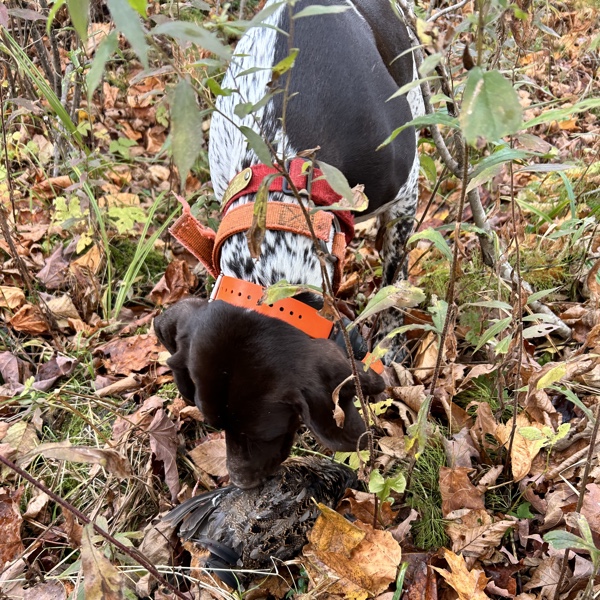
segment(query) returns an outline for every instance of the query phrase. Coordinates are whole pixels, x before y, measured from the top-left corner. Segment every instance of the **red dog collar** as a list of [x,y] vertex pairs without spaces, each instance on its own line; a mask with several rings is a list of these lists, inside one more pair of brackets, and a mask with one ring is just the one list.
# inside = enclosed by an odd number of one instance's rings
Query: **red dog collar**
[[[287,180],[282,176],[280,169],[262,164],[258,164],[247,168],[240,172],[231,180],[222,200],[221,212],[225,215],[233,202],[241,196],[257,192],[263,180],[270,175],[279,175],[272,180],[268,191],[282,191],[286,193],[290,193]],[[303,166],[310,163],[300,157],[289,161],[288,169],[290,178],[297,190],[310,190],[310,198],[316,206],[329,206],[339,201],[343,198],[334,191],[325,179],[321,170],[315,168],[311,177],[303,170]],[[350,211],[336,211],[336,216],[345,235],[346,244],[350,243],[354,236],[354,217]]]
[[[294,298],[286,298],[271,304],[261,303],[265,288],[260,285],[238,279],[221,274],[218,278],[212,291],[210,300],[221,300],[238,307],[252,310],[261,314],[284,321],[302,331],[311,337],[325,339],[329,338],[333,326],[332,322],[320,315],[316,309]],[[382,361],[378,360],[371,363],[370,368],[379,374],[383,373],[384,367]],[[366,361],[370,356],[368,352],[362,362]]]

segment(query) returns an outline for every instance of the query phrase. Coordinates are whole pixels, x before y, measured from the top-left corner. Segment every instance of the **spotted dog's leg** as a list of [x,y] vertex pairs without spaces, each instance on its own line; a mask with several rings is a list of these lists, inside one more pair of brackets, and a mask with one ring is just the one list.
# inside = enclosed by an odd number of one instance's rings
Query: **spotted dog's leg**
[[[414,220],[418,199],[418,187],[419,159],[417,154],[408,180],[399,192],[397,198],[384,212],[379,215],[378,222],[379,230],[382,235],[382,246],[380,251],[382,258],[382,285],[390,285],[407,277],[407,261],[406,242],[413,230]],[[375,342],[380,343],[394,329],[402,325],[402,315],[399,309],[391,309],[382,312],[379,316]],[[404,350],[405,339],[404,335],[398,335],[389,340],[389,349],[384,358],[384,363],[388,365],[394,362],[401,362],[406,354]]]

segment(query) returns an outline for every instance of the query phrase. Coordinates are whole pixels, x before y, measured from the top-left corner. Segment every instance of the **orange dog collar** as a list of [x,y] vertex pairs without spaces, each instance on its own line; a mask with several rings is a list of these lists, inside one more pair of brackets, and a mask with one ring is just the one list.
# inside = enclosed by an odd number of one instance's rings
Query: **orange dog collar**
[[[333,327],[333,323],[320,315],[316,309],[294,298],[286,298],[270,304],[261,303],[265,288],[260,285],[220,274],[211,293],[210,301],[221,300],[238,307],[252,310],[261,314],[284,321],[314,338],[328,339]],[[384,367],[382,361],[378,360],[371,363],[371,368],[379,374],[383,373]],[[369,352],[362,361],[368,360]]]
[[318,314],[317,310],[300,301],[293,298],[286,298],[272,304],[260,303],[264,293],[265,289],[260,285],[220,274],[211,295],[211,300],[222,300],[230,304],[243,308],[250,309],[261,314],[284,321],[314,338],[328,338],[333,327],[332,322]]

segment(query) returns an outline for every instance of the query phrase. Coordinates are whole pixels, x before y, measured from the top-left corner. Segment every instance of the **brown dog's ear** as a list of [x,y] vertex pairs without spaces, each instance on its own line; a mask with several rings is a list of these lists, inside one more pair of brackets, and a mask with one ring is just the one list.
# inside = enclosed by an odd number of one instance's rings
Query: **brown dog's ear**
[[182,334],[187,333],[193,319],[197,316],[199,311],[203,310],[207,305],[207,300],[193,297],[184,299],[173,305],[160,315],[155,318],[154,323],[155,332],[159,340],[173,356],[178,350],[178,337],[180,345],[184,340]]
[[[302,391],[301,414],[306,425],[325,446],[334,451],[355,451],[359,439],[366,429],[365,424],[354,404],[355,385],[353,380],[348,381],[342,388],[339,394],[339,406],[345,412],[344,424],[341,428],[336,424],[333,414],[334,409],[333,392],[352,372],[349,360],[344,353],[335,343],[328,340],[312,340],[313,349],[311,355],[316,358],[312,374],[313,378],[312,385],[304,387]],[[362,389],[365,396],[379,394],[386,388],[383,379],[372,370],[364,371],[364,365],[356,362]]]
[[189,352],[190,339],[193,335],[197,326],[199,314],[207,307],[207,300],[196,298],[181,300],[155,319],[154,324],[155,332],[159,340],[172,355],[166,362],[172,370],[175,382],[180,392],[188,401],[195,402],[196,389],[191,377],[188,363],[190,359]]

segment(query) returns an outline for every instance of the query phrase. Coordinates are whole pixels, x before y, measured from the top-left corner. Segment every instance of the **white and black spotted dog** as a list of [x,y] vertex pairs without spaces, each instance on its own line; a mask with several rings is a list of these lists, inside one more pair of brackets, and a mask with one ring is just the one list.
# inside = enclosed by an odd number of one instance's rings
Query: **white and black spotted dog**
[[[392,131],[423,112],[423,103],[418,86],[405,95],[390,99],[398,89],[416,78],[409,33],[387,0],[298,0],[291,9],[285,2],[271,14],[261,27],[251,28],[240,41],[222,86],[240,91],[229,96],[220,96],[211,122],[209,154],[212,181],[217,198],[233,195],[243,174],[261,162],[238,127],[246,125],[272,144],[279,156],[290,159],[305,150],[319,147],[317,158],[340,169],[352,187],[361,183],[369,200],[367,215],[377,213],[383,228],[383,284],[390,284],[403,269],[400,263],[404,243],[411,230],[417,202],[418,159],[415,130],[407,127],[392,143],[376,150]],[[228,295],[246,297],[245,281],[265,287],[281,281],[322,287],[322,273],[313,239],[284,227],[266,231],[259,258],[252,258],[244,230],[222,240],[217,268],[233,284],[212,302],[195,299],[181,301],[156,320],[156,332],[173,356],[168,360],[182,394],[196,401],[209,425],[226,430],[228,468],[233,484],[249,489],[276,470],[289,453],[298,427],[303,421],[323,444],[333,450],[354,451],[366,428],[353,403],[355,390],[351,380],[342,387],[338,402],[345,414],[343,426],[334,421],[332,393],[352,372],[345,350],[335,342],[290,324],[290,319],[303,317],[285,304],[287,322],[228,301]],[[291,48],[300,49],[290,75],[288,94],[276,93],[257,113],[238,119],[235,105],[260,102],[270,88],[272,67],[288,56]],[[377,394],[385,388],[380,375],[359,365],[360,381],[366,394]],[[290,16],[313,4],[346,7],[346,11],[294,19],[290,28]],[[255,200],[255,193],[239,193],[226,209],[228,215]],[[294,196],[280,191],[269,192],[269,206],[298,203]],[[337,220],[329,219],[323,243],[333,255]],[[329,276],[334,277],[335,259],[328,262]],[[285,86],[286,74],[276,84]],[[311,305],[315,298],[301,297]]]

